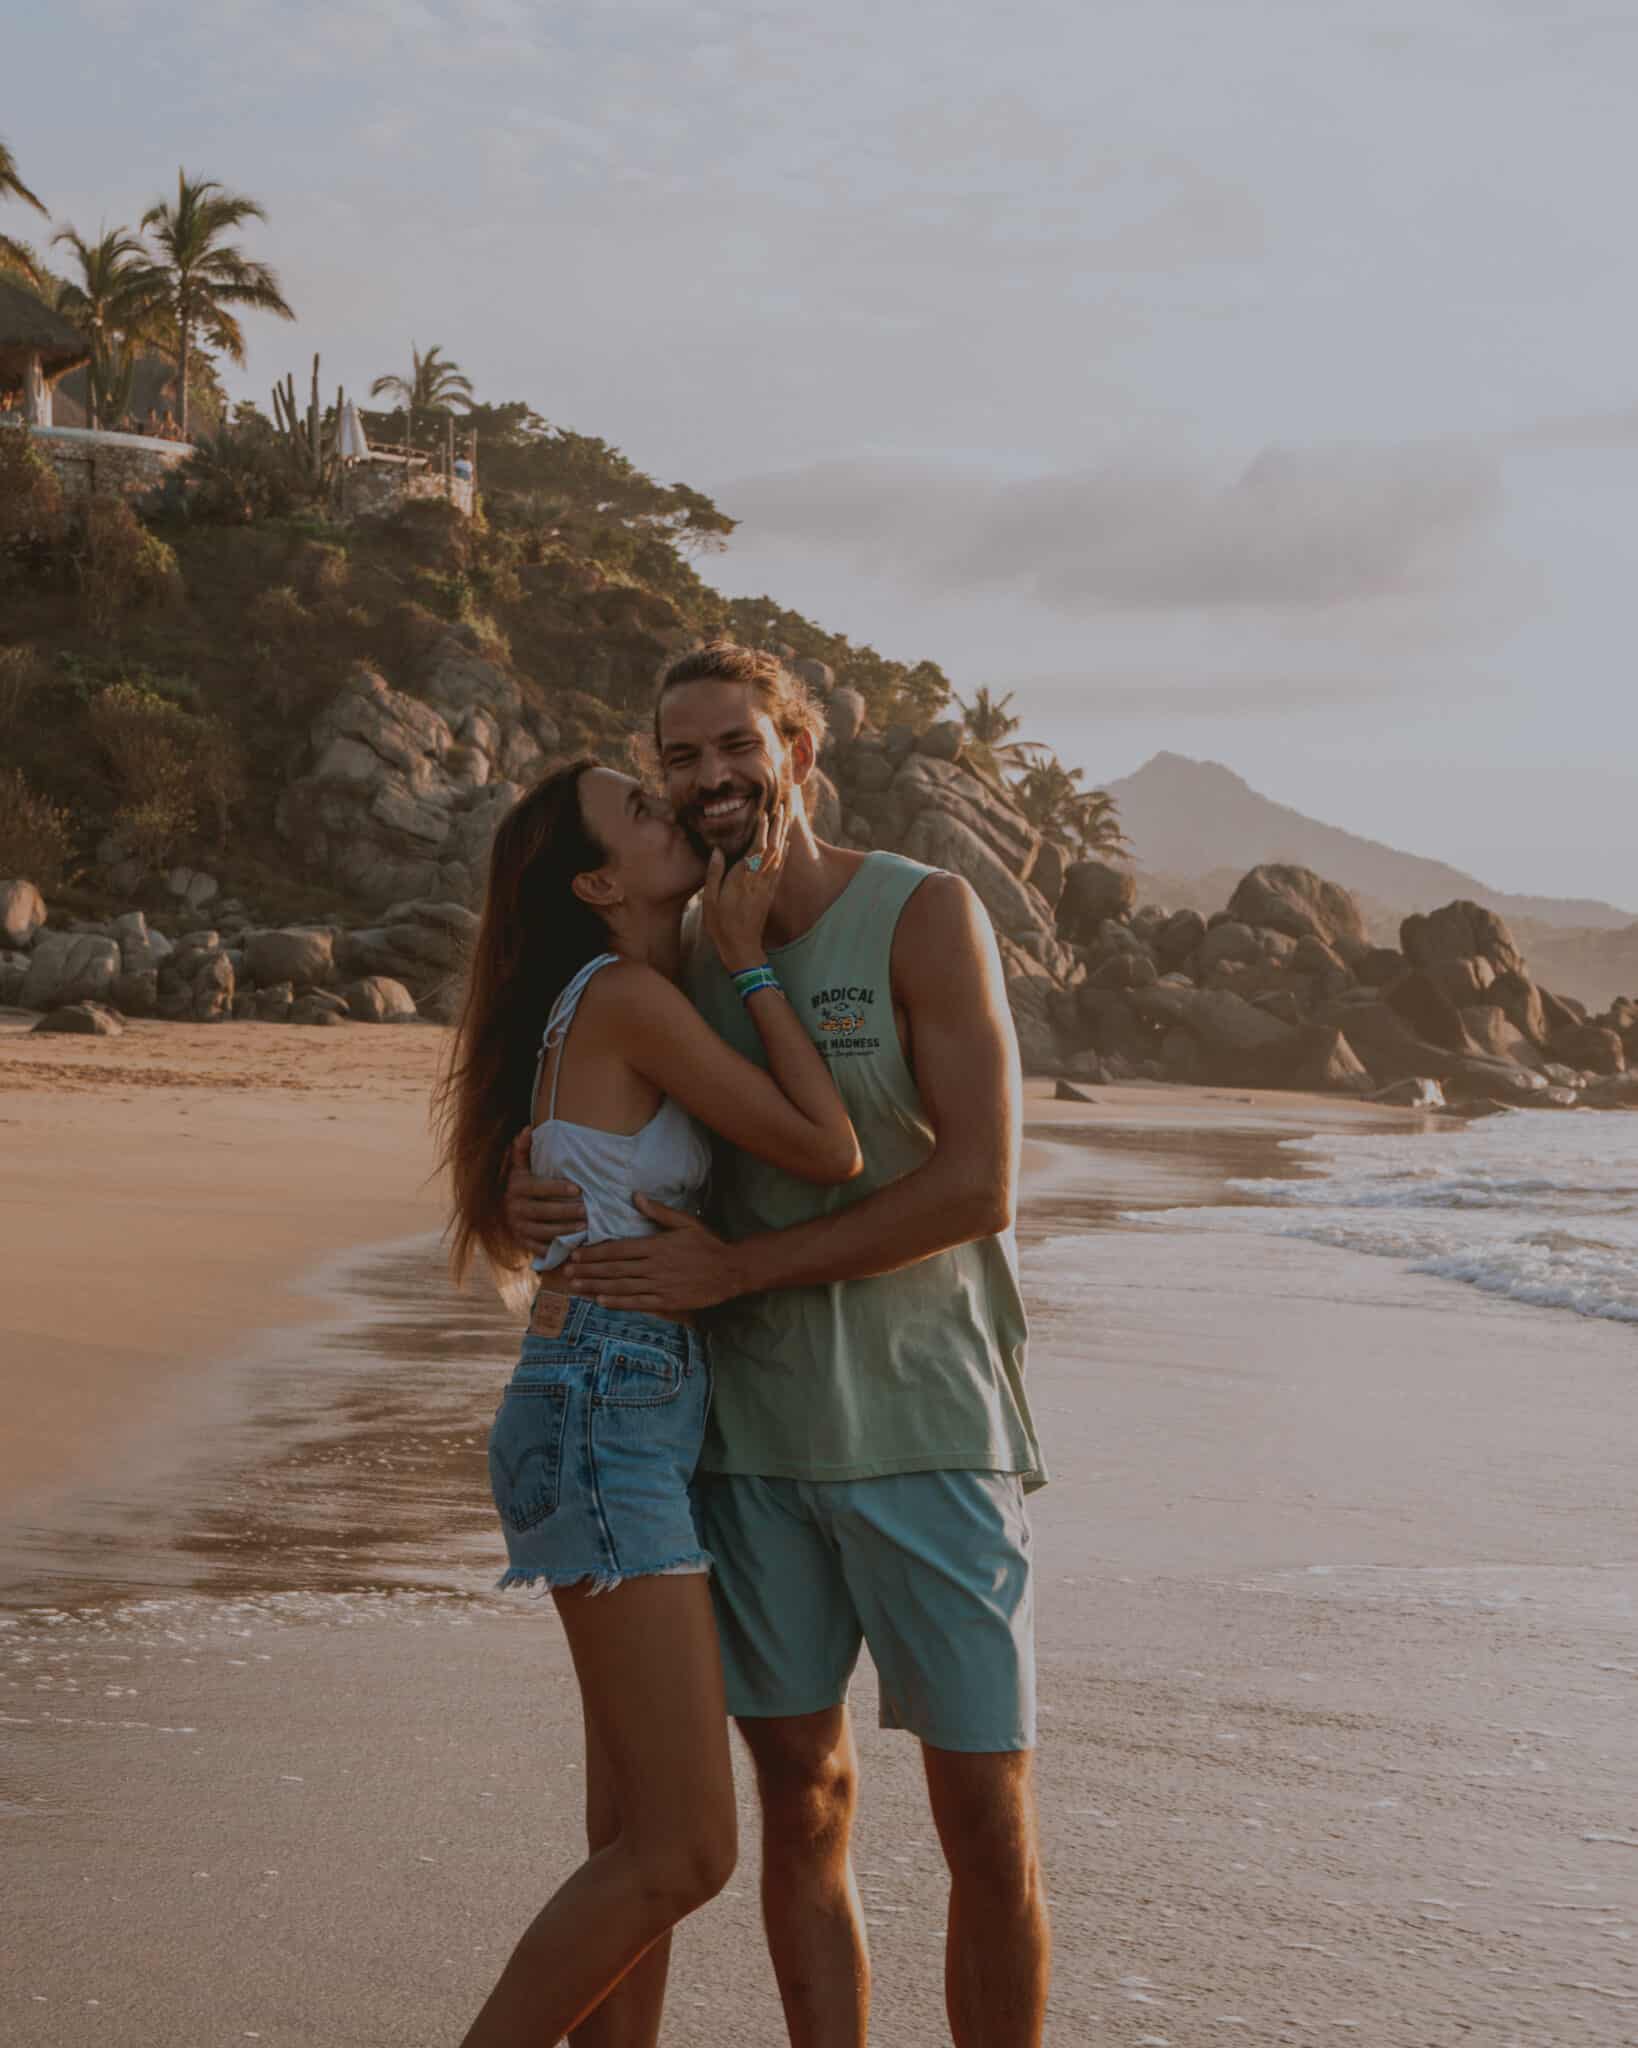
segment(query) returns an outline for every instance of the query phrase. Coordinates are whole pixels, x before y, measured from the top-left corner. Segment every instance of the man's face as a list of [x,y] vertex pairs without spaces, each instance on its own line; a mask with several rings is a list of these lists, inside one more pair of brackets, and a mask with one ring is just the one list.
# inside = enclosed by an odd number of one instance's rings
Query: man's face
[[761,816],[789,794],[795,780],[792,755],[751,686],[727,681],[702,681],[675,686],[662,697],[659,716],[660,761],[665,792],[684,831],[705,855],[720,850],[731,865],[751,846]]

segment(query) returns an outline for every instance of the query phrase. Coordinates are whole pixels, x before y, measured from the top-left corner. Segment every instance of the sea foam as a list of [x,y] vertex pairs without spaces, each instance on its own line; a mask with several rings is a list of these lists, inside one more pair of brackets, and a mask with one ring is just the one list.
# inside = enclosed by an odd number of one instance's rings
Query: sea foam
[[1136,1223],[1290,1236],[1395,1259],[1414,1271],[1450,1279],[1531,1305],[1638,1324],[1638,1116],[1520,1110],[1442,1133],[1312,1137],[1286,1145],[1308,1170],[1299,1178],[1231,1181],[1247,1201],[1187,1210],[1130,1212]]

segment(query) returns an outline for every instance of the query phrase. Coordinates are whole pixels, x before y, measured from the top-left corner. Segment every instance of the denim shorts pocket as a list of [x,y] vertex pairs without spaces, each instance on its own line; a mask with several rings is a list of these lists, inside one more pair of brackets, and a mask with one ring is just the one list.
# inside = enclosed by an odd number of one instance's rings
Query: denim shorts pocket
[[605,1344],[595,1399],[599,1405],[630,1408],[659,1406],[677,1399],[684,1388],[684,1361],[674,1353],[658,1347],[650,1348],[617,1339]]
[[534,1527],[555,1511],[559,1503],[563,1449],[570,1387],[561,1383],[513,1381],[504,1393],[489,1436],[488,1457],[492,1494],[501,1519],[518,1533]]

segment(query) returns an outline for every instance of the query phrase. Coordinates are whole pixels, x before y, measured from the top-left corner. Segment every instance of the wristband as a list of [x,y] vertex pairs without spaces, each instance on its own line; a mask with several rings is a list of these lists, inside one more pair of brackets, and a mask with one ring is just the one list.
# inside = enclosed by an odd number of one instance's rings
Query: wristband
[[782,992],[782,986],[771,967],[765,962],[758,966],[733,973],[731,979],[736,992],[742,1001],[746,1002],[757,992],[766,989]]

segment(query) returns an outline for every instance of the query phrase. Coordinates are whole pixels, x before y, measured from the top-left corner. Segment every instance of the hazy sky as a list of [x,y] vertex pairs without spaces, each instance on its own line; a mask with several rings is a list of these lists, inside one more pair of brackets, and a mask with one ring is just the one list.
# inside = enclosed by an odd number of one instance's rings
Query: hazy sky
[[571,11],[506,0],[57,0],[8,23],[0,127],[30,184],[81,230],[132,219],[183,163],[263,198],[272,218],[251,245],[278,265],[302,326],[254,322],[248,393],[322,348],[326,383],[354,387],[438,341],[493,399],[525,397],[550,418],[611,438],[650,472],[703,486],[745,524],[712,573],[727,589],[771,593],[888,654],[939,659],[960,687],[1016,688],[1031,730],[1107,779],[1162,747],[1222,760],[1278,799],[1520,890],[1597,894],[1638,908],[1638,697],[1630,648],[1638,563],[1638,10],[1566,0],[1028,0],[1019,5],[613,5]]

